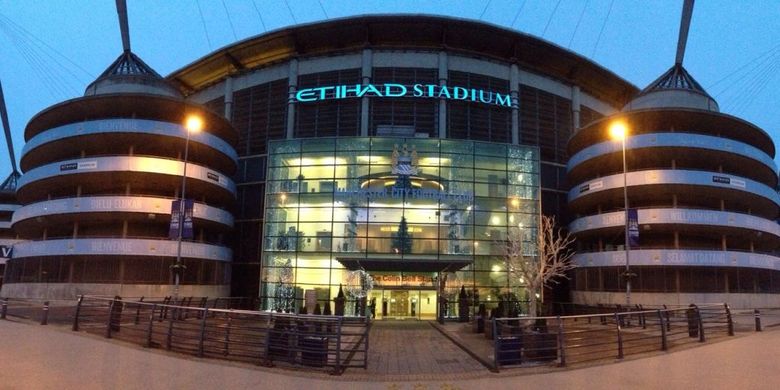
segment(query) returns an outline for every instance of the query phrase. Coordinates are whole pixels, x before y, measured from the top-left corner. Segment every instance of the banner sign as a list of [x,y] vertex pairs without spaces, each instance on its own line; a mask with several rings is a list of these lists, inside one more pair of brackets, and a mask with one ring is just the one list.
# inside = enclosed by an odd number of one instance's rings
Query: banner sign
[[58,170],[63,171],[82,170],[95,169],[97,168],[97,161],[86,161],[82,162],[77,162],[61,164]]
[[296,102],[309,102],[334,99],[370,97],[399,98],[407,98],[411,97],[422,98],[435,98],[451,100],[460,100],[509,107],[513,107],[510,95],[496,92],[458,86],[441,86],[434,84],[416,84],[409,86],[393,83],[383,84],[358,84],[327,86],[301,89],[295,93]]
[[731,177],[712,175],[712,182],[714,183],[725,184],[743,188],[745,188],[747,183],[743,180],[732,178]]
[[0,245],[0,258],[9,259],[11,258],[13,250],[13,246]]
[[[191,239],[194,237],[193,226],[193,217],[194,201],[191,199],[186,199],[184,203],[183,228],[181,233],[183,239]],[[178,239],[179,235],[179,225],[182,221],[182,216],[180,215],[181,207],[181,200],[175,200],[172,202],[171,213],[171,219],[169,229],[169,239]]]
[[639,234],[638,211],[636,208],[628,208],[628,237],[630,248],[635,248],[639,247]]

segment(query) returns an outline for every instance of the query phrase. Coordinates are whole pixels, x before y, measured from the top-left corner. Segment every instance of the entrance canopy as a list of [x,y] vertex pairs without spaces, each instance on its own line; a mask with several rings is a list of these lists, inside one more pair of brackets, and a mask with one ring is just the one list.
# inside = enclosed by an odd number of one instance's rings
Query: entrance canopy
[[384,256],[375,254],[370,256],[356,256],[342,255],[335,257],[345,268],[352,270],[363,269],[367,271],[392,271],[415,272],[455,272],[472,263],[472,256],[449,256],[435,257],[437,256],[406,255],[402,257],[398,255],[388,255]]

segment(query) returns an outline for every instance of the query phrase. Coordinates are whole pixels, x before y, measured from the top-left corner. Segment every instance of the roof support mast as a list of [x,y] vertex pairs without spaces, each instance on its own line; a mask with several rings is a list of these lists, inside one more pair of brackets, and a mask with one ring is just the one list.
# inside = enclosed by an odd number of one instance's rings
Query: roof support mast
[[2,84],[0,82],[0,114],[8,148],[10,160],[11,160],[12,174],[18,175],[18,173],[12,141],[10,127],[2,88]]
[[684,0],[683,10],[682,11],[680,28],[677,49],[675,64],[678,65],[682,65],[687,41],[694,3],[694,0]]
[[130,40],[129,35],[128,16],[127,11],[126,0],[116,0],[116,4],[120,27],[123,49],[124,52],[130,52]]

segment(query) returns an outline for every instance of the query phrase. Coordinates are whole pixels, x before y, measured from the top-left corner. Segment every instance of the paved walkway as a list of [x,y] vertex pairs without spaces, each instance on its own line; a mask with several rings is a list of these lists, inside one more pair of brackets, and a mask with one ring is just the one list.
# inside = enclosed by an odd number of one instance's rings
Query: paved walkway
[[[442,380],[392,381],[363,380],[348,371],[342,377],[267,369],[253,366],[190,358],[71,332],[61,328],[0,321],[0,389],[196,389],[217,389],[222,390],[238,388],[277,389],[443,389],[590,388],[611,389],[777,389],[780,383],[777,357],[780,353],[780,332],[777,328],[677,352],[593,367],[536,375],[520,375],[522,370],[508,370],[499,374],[491,374],[486,371],[477,378],[465,379],[449,378]],[[420,360],[449,351],[419,349],[406,350]],[[425,333],[414,330],[403,343],[425,345]]]
[[[440,377],[444,374],[453,377],[465,377],[475,373],[481,375],[486,371],[485,367],[445,337],[426,321],[376,321],[372,326],[370,337],[369,357],[367,375],[377,379],[392,380],[428,379]],[[361,370],[351,370],[355,372],[359,374]]]

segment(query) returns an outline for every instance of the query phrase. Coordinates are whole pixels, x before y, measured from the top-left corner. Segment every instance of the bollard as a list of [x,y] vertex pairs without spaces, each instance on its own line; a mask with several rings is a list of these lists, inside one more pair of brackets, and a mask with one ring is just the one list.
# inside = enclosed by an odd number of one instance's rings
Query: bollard
[[74,316],[74,320],[72,328],[72,331],[78,331],[79,329],[79,317],[81,309],[81,307],[84,297],[84,295],[80,295],[78,299]]
[[201,320],[199,336],[198,348],[198,352],[197,357],[203,357],[204,353],[204,342],[206,331],[207,309],[204,309],[203,313],[199,313]]
[[566,365],[564,337],[564,329],[563,322],[560,316],[558,316],[558,334],[559,356],[559,367],[565,367]]
[[726,303],[724,303],[725,311],[727,319],[727,323],[728,335],[730,336],[734,336],[734,324],[729,305]]
[[618,350],[618,359],[622,359],[624,358],[623,347],[623,342],[621,328],[621,324],[617,313],[614,314],[615,317],[617,334]]
[[667,334],[666,327],[664,323],[664,317],[661,313],[661,310],[657,310],[657,316],[658,316],[661,333],[661,350],[665,352],[668,348],[667,341]]
[[8,303],[8,297],[4,298],[0,307],[0,319],[6,319]]
[[758,332],[762,331],[762,326],[761,324],[760,311],[757,309],[754,310],[755,326],[755,331]]
[[46,325],[48,324],[49,306],[49,301],[45,301],[44,304],[43,309],[43,313],[40,325]]
[[[224,343],[224,350],[223,355],[226,356],[229,354],[230,335],[231,329],[231,324],[232,320],[229,313],[227,315],[225,334]],[[267,350],[266,353],[267,355]]]
[[172,345],[172,341],[174,324],[174,319],[177,317],[178,313],[178,309],[179,308],[176,307],[172,308],[172,313],[170,317],[169,316],[169,321],[168,328],[166,336],[166,350],[170,350]]
[[153,304],[151,312],[149,317],[149,321],[147,329],[147,337],[146,344],[147,348],[151,348],[152,344],[153,324],[155,319],[155,315],[157,304]]
[[138,325],[140,321],[140,317],[141,305],[144,299],[143,295],[139,300],[139,304],[138,304],[134,321],[134,325]]

